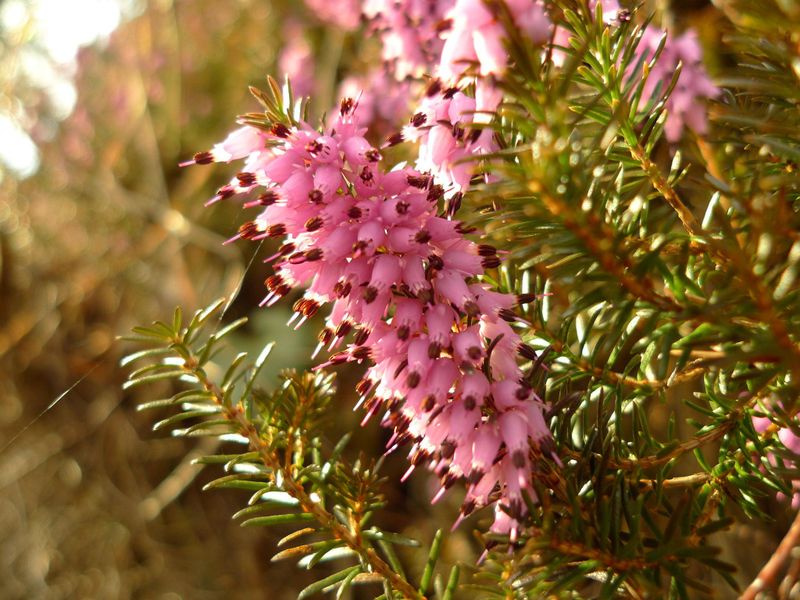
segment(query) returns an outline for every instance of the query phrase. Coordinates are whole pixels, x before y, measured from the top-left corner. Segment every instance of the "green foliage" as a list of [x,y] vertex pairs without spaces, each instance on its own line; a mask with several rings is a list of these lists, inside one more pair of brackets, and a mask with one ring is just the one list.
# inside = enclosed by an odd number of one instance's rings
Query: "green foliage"
[[[663,138],[665,105],[679,74],[645,101],[643,91],[659,51],[645,62],[636,58],[644,27],[634,19],[609,25],[584,2],[555,2],[563,12],[559,25],[573,33],[569,48],[535,47],[509,27],[509,48],[515,67],[502,83],[507,99],[493,125],[502,149],[484,162],[499,178],[470,192],[463,202],[508,260],[492,282],[501,290],[540,297],[519,312],[516,324],[524,340],[541,354],[526,367],[531,385],[547,403],[559,464],[540,462],[526,522],[517,538],[484,534],[485,561],[472,567],[467,593],[490,598],[703,597],[726,581],[730,594],[741,586],[734,566],[722,559],[719,538],[739,518],[767,518],[765,501],[778,492],[791,496],[797,459],[774,434],[796,425],[800,379],[800,238],[800,110],[800,15],[791,3],[719,2],[727,21],[723,58],[735,65],[734,76],[722,77],[726,98],[713,105],[711,134],[671,147]],[[268,349],[251,365],[241,353],[223,373],[214,360],[220,339],[243,323],[239,320],[200,340],[201,328],[219,324],[220,302],[184,324],[179,312],[171,323],[136,329],[137,340],[156,345],[128,358],[154,361],[131,374],[128,386],[178,379],[190,388],[145,406],[178,409],[155,426],[184,435],[211,435],[244,445],[242,451],[206,457],[199,462],[223,464],[227,474],[208,485],[251,491],[249,504],[236,515],[245,525],[294,527],[272,560],[298,559],[304,568],[339,560],[334,571],[301,592],[301,597],[328,590],[342,597],[353,584],[382,583],[384,597],[452,597],[459,586],[460,567],[453,567],[447,578],[434,576],[443,536],[435,536],[418,585],[411,583],[396,547],[418,545],[412,540],[376,527],[372,519],[385,505],[379,461],[346,459],[347,436],[335,444],[325,441],[326,419],[332,410],[333,378],[319,373],[283,373],[280,387],[267,393],[255,385]],[[293,125],[305,109],[271,79],[268,93],[255,92],[266,113],[242,117],[254,126]],[[553,70],[541,53],[566,52],[566,67]],[[772,425],[756,428],[757,417],[768,417]]]
[[[715,105],[713,134],[676,149],[663,141],[664,103],[676,79],[646,104],[641,95],[651,65],[634,59],[643,28],[634,21],[604,25],[599,6],[594,17],[584,3],[565,3],[562,23],[573,35],[565,69],[548,69],[539,54],[554,50],[535,48],[508,32],[518,68],[503,83],[508,99],[495,126],[504,148],[491,163],[502,175],[467,198],[485,215],[482,221],[498,247],[510,249],[510,260],[499,281],[509,292],[542,294],[517,323],[525,341],[541,351],[547,372],[532,366],[528,373],[538,392],[551,405],[552,427],[564,468],[540,475],[539,503],[532,503],[528,531],[517,541],[489,538],[500,545],[477,575],[480,589],[500,597],[639,597],[644,594],[692,597],[713,593],[709,570],[736,589],[735,568],[721,560],[712,536],[731,525],[730,511],[737,505],[750,517],[764,517],[763,500],[779,491],[791,496],[792,456],[773,435],[779,427],[792,427],[800,378],[800,289],[797,285],[800,183],[795,162],[800,148],[798,13],[771,3],[723,2],[732,21],[729,51],[740,75],[726,79],[728,103]],[[766,413],[776,424],[763,433],[755,430],[752,417]],[[669,414],[665,427],[653,414]]]
[[249,113],[238,118],[241,123],[260,128],[269,129],[278,123],[288,127],[295,126],[300,122],[308,120],[308,98],[302,98],[295,101],[290,82],[281,87],[273,77],[267,76],[268,92],[263,91],[253,86],[250,87],[250,92],[258,101],[264,109],[264,113]]
[[247,354],[239,354],[223,372],[213,359],[221,349],[221,340],[247,322],[243,318],[222,327],[223,299],[196,313],[185,325],[179,308],[170,322],[155,321],[150,327],[136,327],[127,339],[148,346],[122,359],[123,366],[142,361],[147,363],[130,373],[125,388],[174,380],[182,389],[165,398],[141,404],[141,410],[171,408],[172,414],[153,425],[155,430],[168,430],[179,436],[212,436],[234,446],[233,450],[196,459],[197,464],[223,465],[225,474],[206,485],[204,489],[225,488],[244,490],[251,494],[246,506],[233,516],[244,526],[278,527],[292,530],[278,544],[280,548],[271,561],[292,560],[309,570],[323,563],[335,563],[335,571],[303,589],[298,597],[306,598],[322,592],[335,593],[337,598],[347,597],[351,585],[381,584],[384,598],[451,598],[458,582],[458,567],[452,569],[446,583],[434,575],[442,544],[442,532],[437,533],[429,550],[419,586],[406,577],[396,546],[418,548],[418,541],[380,528],[371,521],[384,505],[380,462],[361,456],[351,462],[345,457],[349,434],[332,445],[325,439],[326,423],[336,410],[331,404],[335,389],[333,374],[283,371],[280,386],[268,393],[257,386],[258,375],[274,345],[268,344],[252,364],[247,362]]

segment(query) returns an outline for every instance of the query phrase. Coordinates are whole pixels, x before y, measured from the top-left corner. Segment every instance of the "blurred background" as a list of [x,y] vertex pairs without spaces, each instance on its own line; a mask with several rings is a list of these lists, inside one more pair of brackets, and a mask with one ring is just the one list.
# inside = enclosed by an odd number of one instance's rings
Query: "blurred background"
[[[276,540],[263,531],[242,530],[230,518],[246,499],[237,492],[200,492],[216,472],[190,465],[191,458],[214,451],[213,443],[174,439],[149,431],[158,415],[136,413],[137,401],[157,397],[157,388],[123,393],[120,387],[126,375],[118,360],[130,347],[115,340],[133,326],[168,317],[177,304],[191,312],[222,296],[238,294],[225,319],[248,315],[252,320],[233,344],[256,353],[271,339],[281,343],[269,364],[268,379],[287,366],[303,369],[315,344],[316,324],[296,333],[286,327],[292,299],[268,311],[252,310],[263,296],[269,248],[246,244],[222,245],[244,218],[234,205],[205,209],[203,203],[235,173],[233,166],[180,169],[178,163],[224,138],[238,114],[259,109],[247,85],[265,86],[265,75],[290,70],[307,77],[295,83],[325,108],[333,104],[342,59],[357,67],[360,50],[340,32],[319,22],[298,3],[261,0],[0,0],[0,593],[0,598],[292,598],[312,580],[292,563],[269,564]],[[373,424],[358,443],[378,456],[383,433]],[[333,425],[338,432],[357,427],[358,416],[347,409]],[[359,374],[343,374],[342,389],[351,389]],[[428,491],[422,491],[419,510],[427,511]],[[407,519],[398,509],[398,528]],[[398,455],[394,469],[406,469]],[[311,52],[321,56],[312,68]]]
[[[154,398],[154,389],[123,393],[120,387],[126,373],[117,365],[126,347],[115,339],[136,325],[167,317],[178,303],[189,312],[240,290],[227,318],[249,315],[252,320],[235,341],[237,348],[256,351],[270,339],[281,343],[270,364],[270,378],[282,367],[308,365],[315,325],[298,334],[285,327],[291,300],[268,311],[251,310],[262,297],[265,271],[252,244],[221,245],[244,219],[234,205],[204,209],[203,202],[234,173],[231,167],[178,169],[177,163],[221,140],[234,125],[235,115],[257,109],[246,88],[263,84],[265,75],[291,70],[308,78],[295,81],[302,93],[314,93],[317,114],[333,104],[342,70],[364,71],[374,53],[373,40],[358,41],[320,23],[298,3],[285,0],[0,0],[0,539],[0,598],[292,598],[310,580],[292,564],[269,564],[275,541],[263,530],[242,530],[229,519],[244,499],[233,491],[200,492],[202,484],[215,476],[189,464],[191,457],[214,450],[213,443],[174,439],[149,432],[155,417],[135,412],[137,400]],[[432,524],[450,521],[459,500],[456,493],[432,509],[426,479],[418,475],[408,487],[389,488],[391,526],[429,540],[423,519],[408,522],[408,514],[430,514]],[[734,540],[746,550],[754,574],[774,546],[782,522],[772,527],[734,531]],[[476,553],[466,526],[448,542],[448,560],[473,560]],[[715,19],[706,2],[683,2],[698,25],[713,29]],[[378,456],[384,434],[373,424],[361,432],[357,444]],[[333,426],[338,431],[354,428],[358,416],[343,410]],[[402,455],[390,459],[389,473],[405,470]],[[343,372],[343,390],[351,389],[359,373]]]

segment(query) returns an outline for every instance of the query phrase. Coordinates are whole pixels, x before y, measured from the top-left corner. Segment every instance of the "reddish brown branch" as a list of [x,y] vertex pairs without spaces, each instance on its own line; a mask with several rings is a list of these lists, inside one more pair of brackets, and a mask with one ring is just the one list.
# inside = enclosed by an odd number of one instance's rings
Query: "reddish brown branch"
[[765,589],[775,589],[777,585],[776,581],[782,568],[788,561],[794,548],[800,545],[800,511],[795,518],[789,530],[768,562],[763,566],[758,575],[747,588],[740,598],[740,600],[755,600],[758,594]]
[[[204,371],[192,361],[186,361],[184,367],[187,372],[197,378],[206,391],[210,392],[215,402],[223,408],[223,416],[235,426],[238,433],[248,439],[250,450],[257,452],[264,466],[271,470],[282,471],[284,476],[283,483],[288,493],[298,501],[303,511],[312,515],[324,527],[328,528],[336,538],[343,542],[360,556],[371,567],[374,572],[382,577],[404,598],[415,600],[425,600],[424,596],[418,592],[372,549],[363,547],[359,530],[351,531],[337,520],[335,516],[329,512],[309,495],[304,486],[293,478],[290,468],[286,468],[270,449],[268,441],[264,439],[253,423],[248,419],[242,407],[225,405],[223,392],[215,383],[209,380]],[[286,453],[289,458],[292,454],[290,449]]]

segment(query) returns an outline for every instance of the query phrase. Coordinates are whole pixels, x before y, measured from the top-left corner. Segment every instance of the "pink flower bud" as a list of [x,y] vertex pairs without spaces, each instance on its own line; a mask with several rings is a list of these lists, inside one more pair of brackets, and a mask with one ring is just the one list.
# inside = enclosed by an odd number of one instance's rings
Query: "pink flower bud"
[[266,135],[262,130],[249,126],[244,126],[230,133],[224,141],[214,146],[211,152],[216,162],[229,162],[246,157],[252,153],[263,150],[265,146]]
[[449,346],[452,329],[455,320],[453,311],[444,305],[438,304],[429,309],[425,315],[429,338],[434,342],[443,347]]
[[405,258],[403,266],[403,280],[412,292],[417,293],[429,287],[425,276],[425,272],[422,257],[412,255]]
[[469,364],[478,365],[485,358],[485,353],[482,341],[480,337],[478,327],[474,325],[458,333],[453,336],[453,346],[456,357],[460,360]]
[[466,409],[472,410],[483,405],[485,399],[489,396],[491,389],[489,381],[481,371],[474,371],[463,375],[459,383],[457,391]]
[[373,264],[373,270],[370,285],[382,292],[396,283],[400,280],[401,272],[400,260],[396,256],[385,254],[377,257]]
[[437,275],[435,282],[435,289],[441,295],[456,306],[463,309],[465,303],[475,300],[465,283],[463,276],[454,271],[444,270]]
[[[500,447],[502,440],[494,427],[484,423],[476,432],[473,443],[473,473],[484,474],[488,471],[494,462]],[[472,473],[469,479],[473,479]]]

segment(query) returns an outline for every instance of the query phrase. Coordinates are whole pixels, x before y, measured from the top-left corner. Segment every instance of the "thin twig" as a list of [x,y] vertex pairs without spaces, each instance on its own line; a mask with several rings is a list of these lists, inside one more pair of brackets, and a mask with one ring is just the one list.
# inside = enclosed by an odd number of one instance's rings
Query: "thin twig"
[[221,443],[218,438],[205,438],[193,450],[188,453],[177,467],[143,500],[139,504],[139,510],[144,519],[150,521],[156,519],[167,506],[180,496],[183,492],[195,479],[201,471],[193,462],[197,458],[214,453]]
[[186,360],[184,367],[187,372],[197,378],[206,391],[211,393],[215,402],[223,408],[223,416],[237,427],[238,433],[248,439],[250,450],[257,452],[264,466],[273,471],[281,472],[286,491],[298,501],[303,511],[312,515],[324,527],[330,530],[336,538],[342,541],[355,552],[378,574],[388,581],[392,587],[406,598],[414,600],[425,600],[425,597],[381,559],[372,548],[365,548],[359,541],[360,535],[349,530],[321,505],[312,499],[301,483],[297,482],[292,475],[271,452],[267,441],[263,439],[255,425],[249,420],[241,406],[228,406],[223,402],[224,394],[216,384],[209,380],[204,370]]
[[761,591],[767,588],[772,589],[776,587],[776,580],[784,564],[789,560],[792,551],[795,547],[800,546],[800,513],[799,511],[789,530],[769,560],[762,568],[757,576],[751,583],[739,599],[742,600],[754,600]]
[[619,256],[611,247],[608,241],[614,239],[614,232],[604,223],[592,215],[583,215],[589,222],[587,227],[577,221],[568,204],[545,189],[537,182],[530,186],[532,191],[539,194],[546,208],[555,216],[561,219],[565,227],[574,233],[595,257],[603,269],[617,278],[622,286],[635,296],[666,312],[682,312],[684,308],[673,300],[656,292],[649,280],[638,278],[631,273],[631,265],[621,261]]
[[702,233],[702,228],[694,215],[691,211],[682,201],[675,190],[669,183],[663,175],[657,165],[651,161],[640,144],[628,144],[631,156],[637,161],[648,176],[655,189],[659,192],[673,209],[682,223],[684,227],[690,235],[697,236]]
[[[708,248],[709,254],[721,259],[738,271],[741,280],[754,302],[761,318],[771,331],[777,344],[787,352],[791,361],[790,368],[794,377],[800,379],[800,349],[790,335],[786,322],[774,305],[772,293],[764,284],[761,278],[756,275],[745,257],[750,256],[735,238],[736,248],[731,252],[724,245],[709,239],[711,243]],[[662,174],[658,166],[649,159],[640,144],[638,143],[628,144],[631,156],[638,161],[656,189],[674,209],[689,234],[695,236],[701,235],[703,231],[695,216],[681,200],[677,193]]]
[[[706,472],[699,472],[689,475],[670,478],[660,482],[661,487],[665,488],[684,487],[690,487],[707,482],[714,477]],[[660,483],[656,480],[650,479],[641,479],[637,482],[647,488],[654,488]]]
[[628,387],[649,387],[655,390],[664,390],[679,384],[691,381],[703,375],[707,369],[699,365],[696,360],[691,363],[683,370],[664,380],[655,380],[639,379],[615,371],[592,365],[588,360],[567,354],[564,344],[554,336],[549,345],[554,352],[570,357],[573,366],[591,375],[597,379],[604,379],[614,384],[621,384]]
[[[722,437],[732,429],[738,420],[733,418],[722,423],[710,432],[699,436],[695,436],[683,442],[664,455],[655,455],[632,459],[607,459],[608,464],[611,468],[627,470],[637,468],[646,469],[660,466],[685,453],[693,450]],[[574,458],[579,458],[584,456],[580,453],[566,449],[564,451]],[[606,460],[598,454],[596,458]]]

